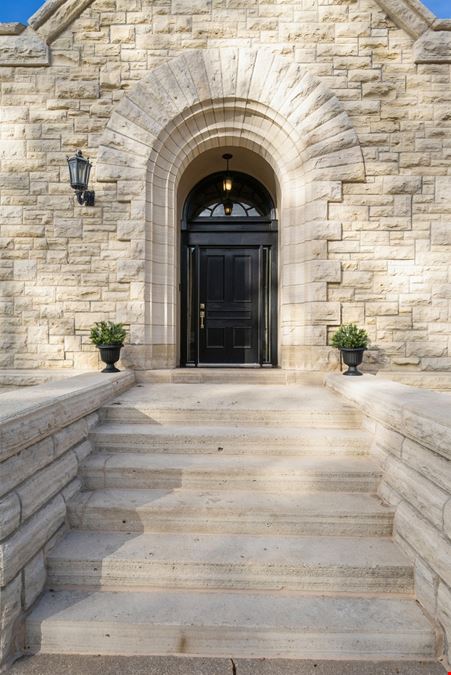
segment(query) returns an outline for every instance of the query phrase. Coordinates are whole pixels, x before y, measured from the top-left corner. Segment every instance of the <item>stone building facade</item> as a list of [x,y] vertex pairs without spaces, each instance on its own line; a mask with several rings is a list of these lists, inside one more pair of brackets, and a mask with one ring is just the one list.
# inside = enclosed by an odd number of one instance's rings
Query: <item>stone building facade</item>
[[[367,329],[372,343],[368,365],[373,368],[451,370],[451,21],[438,21],[418,0],[48,0],[25,27],[19,24],[0,24],[0,178],[1,368],[98,368],[98,356],[88,337],[92,322],[105,319],[125,322],[130,332],[122,363],[140,370],[180,365],[181,318],[180,233],[183,204],[194,185],[208,174],[222,169],[224,152],[233,154],[233,167],[258,179],[272,193],[278,224],[277,357],[274,364],[292,370],[336,368],[336,352],[328,346],[330,332],[342,322],[355,322]],[[79,206],[69,186],[66,157],[79,148],[94,163],[90,186],[96,193],[95,207]]]

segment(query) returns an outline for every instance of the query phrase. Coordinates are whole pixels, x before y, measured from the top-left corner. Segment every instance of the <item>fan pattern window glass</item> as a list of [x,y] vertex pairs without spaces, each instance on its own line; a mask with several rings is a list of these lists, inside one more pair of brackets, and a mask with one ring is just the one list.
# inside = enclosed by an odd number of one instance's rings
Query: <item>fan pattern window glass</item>
[[[265,188],[257,181],[246,174],[239,172],[228,172],[232,179],[232,189],[224,193],[223,186],[224,173],[220,172],[209,176],[196,185],[189,196],[187,202],[186,220],[190,222],[197,220],[216,218],[225,219],[233,218],[244,219],[250,218],[261,219],[268,219],[272,218],[273,205],[271,197]],[[227,205],[229,213],[224,210]]]

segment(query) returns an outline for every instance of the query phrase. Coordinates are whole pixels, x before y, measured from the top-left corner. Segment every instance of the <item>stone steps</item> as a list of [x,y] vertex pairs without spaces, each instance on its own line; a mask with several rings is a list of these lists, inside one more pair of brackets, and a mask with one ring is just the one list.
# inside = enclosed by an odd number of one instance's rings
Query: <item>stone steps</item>
[[68,503],[68,516],[72,528],[106,531],[145,532],[187,532],[212,533],[357,536],[391,536],[393,523],[393,509],[383,505],[376,497],[367,494],[334,492],[274,493],[239,490],[190,490],[182,488],[173,490],[109,489],[90,491],[79,494]]
[[178,425],[136,424],[105,422],[91,431],[90,438],[99,451],[126,453],[130,452],[155,453],[207,454],[258,455],[284,456],[309,454],[322,455],[358,455],[367,454],[370,446],[371,438],[368,432],[357,428],[347,429],[313,428],[265,428],[197,426],[197,427]]
[[379,659],[432,659],[435,654],[435,633],[414,600],[405,599],[305,596],[292,592],[287,594],[277,593],[174,591],[165,590],[127,593],[70,591],[48,592],[30,616],[26,625],[26,638],[29,652],[57,653],[147,655],[156,654],[186,654],[210,656],[261,657]]
[[138,534],[101,532],[73,531],[50,554],[48,560],[48,585],[54,589],[66,588],[120,590],[143,588],[221,589],[250,590],[290,590],[321,593],[413,593],[413,572],[411,564],[390,540],[383,538],[293,537],[241,535],[169,534]]
[[[413,599],[413,567],[391,540],[394,512],[375,495],[381,472],[368,455],[371,440],[356,409],[312,381],[283,385],[281,373],[261,374],[182,372],[170,374],[149,374],[149,382],[137,386],[101,410],[102,423],[89,434],[95,450],[82,464],[81,475],[85,489],[66,503],[71,532],[48,554],[48,592],[29,616],[26,626],[28,650],[54,653],[146,655],[157,654],[239,657],[317,659],[434,659],[435,631]],[[252,383],[254,377],[265,385]]]
[[380,470],[374,462],[364,457],[323,457],[309,456],[284,458],[277,457],[206,455],[115,453],[97,452],[86,459],[81,468],[81,474],[85,487],[90,490],[106,488],[170,489],[175,488],[220,490],[225,489],[239,490],[296,491],[317,490],[359,492],[375,492],[381,476]]

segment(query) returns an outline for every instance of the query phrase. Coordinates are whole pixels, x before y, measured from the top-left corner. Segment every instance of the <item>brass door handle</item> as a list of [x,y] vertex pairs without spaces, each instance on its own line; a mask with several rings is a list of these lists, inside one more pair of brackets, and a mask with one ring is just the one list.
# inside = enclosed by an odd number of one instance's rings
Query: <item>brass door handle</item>
[[203,329],[205,328],[204,319],[205,321],[205,305],[204,303],[200,303],[200,310],[199,314],[200,318],[200,328]]

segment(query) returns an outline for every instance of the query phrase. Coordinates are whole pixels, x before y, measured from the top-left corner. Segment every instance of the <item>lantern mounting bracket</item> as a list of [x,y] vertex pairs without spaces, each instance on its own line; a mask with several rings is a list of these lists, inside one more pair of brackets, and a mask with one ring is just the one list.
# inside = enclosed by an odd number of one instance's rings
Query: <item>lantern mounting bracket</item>
[[86,190],[87,191],[77,191],[76,194],[77,200],[80,205],[93,206],[95,205],[95,192]]

